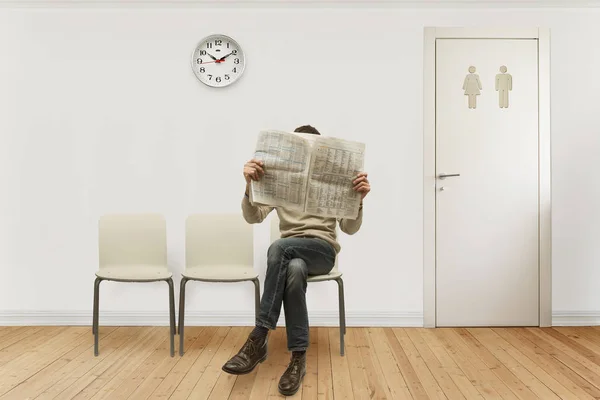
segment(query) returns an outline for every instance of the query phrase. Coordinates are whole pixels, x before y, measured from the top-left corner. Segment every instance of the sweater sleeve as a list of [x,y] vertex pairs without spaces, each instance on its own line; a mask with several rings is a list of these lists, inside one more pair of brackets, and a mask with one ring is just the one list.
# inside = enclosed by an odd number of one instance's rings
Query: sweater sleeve
[[363,212],[363,207],[361,204],[358,215],[356,219],[340,219],[339,221],[340,229],[345,233],[349,235],[355,234],[360,228],[362,224]]
[[254,205],[251,203],[248,197],[244,195],[242,202],[242,210],[244,219],[250,224],[261,223],[273,209],[273,207],[268,206]]

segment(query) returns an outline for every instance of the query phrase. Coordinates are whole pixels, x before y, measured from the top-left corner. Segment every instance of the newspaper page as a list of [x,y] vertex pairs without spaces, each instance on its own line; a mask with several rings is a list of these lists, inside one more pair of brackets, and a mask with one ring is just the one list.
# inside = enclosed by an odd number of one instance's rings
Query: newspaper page
[[298,135],[277,131],[263,131],[259,133],[254,158],[264,162],[265,174],[260,181],[252,181],[251,190],[252,202],[256,203],[282,207],[303,212],[305,205],[308,171],[310,164],[310,143]]
[[318,137],[314,142],[309,173],[308,193],[305,210],[307,214],[339,218],[356,219],[359,212],[360,194],[353,190],[353,179],[363,170],[364,162],[365,144],[327,137]]

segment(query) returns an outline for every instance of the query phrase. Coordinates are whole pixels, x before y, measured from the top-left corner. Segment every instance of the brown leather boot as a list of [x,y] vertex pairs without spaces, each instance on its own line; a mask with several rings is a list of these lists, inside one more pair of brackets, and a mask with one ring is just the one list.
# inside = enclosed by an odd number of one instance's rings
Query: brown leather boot
[[290,364],[280,379],[278,387],[281,394],[288,396],[294,395],[299,389],[302,381],[306,373],[306,354],[305,352],[301,354],[292,353]]
[[264,339],[253,339],[249,337],[239,352],[222,366],[222,370],[228,373],[236,375],[241,375],[250,373],[260,363],[266,360],[267,356],[267,346],[268,340],[266,336]]

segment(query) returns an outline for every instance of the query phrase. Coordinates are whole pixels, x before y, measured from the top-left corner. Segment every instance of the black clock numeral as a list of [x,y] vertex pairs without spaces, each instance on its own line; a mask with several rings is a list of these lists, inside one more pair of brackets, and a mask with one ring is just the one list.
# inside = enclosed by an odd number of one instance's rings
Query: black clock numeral
[[225,80],[230,80],[230,76],[227,74],[225,74],[224,78],[225,76]]
[[197,64],[202,64],[203,62],[204,61],[200,58],[197,58]]
[[216,77],[216,82],[220,83],[222,79],[220,78],[222,77]]
[[234,60],[234,64],[239,64],[240,63],[240,59],[239,58],[235,58]]
[[237,73],[237,67],[234,67],[232,71],[232,72]]
[[200,50],[200,56],[203,56],[207,54],[207,51],[205,50]]
[[212,80],[212,76],[214,75],[208,74],[209,80]]
[[238,51],[237,50],[233,50],[232,52],[232,56],[233,54],[234,56],[238,54]]
[[209,42],[207,42],[206,45],[207,48],[209,49],[213,48],[213,43]]
[[199,69],[200,73],[205,73],[205,69],[206,68],[202,67]]
[[215,40],[215,45],[218,46],[222,46],[222,40]]
[[230,46],[230,44],[228,41],[227,43],[227,47],[229,50]]

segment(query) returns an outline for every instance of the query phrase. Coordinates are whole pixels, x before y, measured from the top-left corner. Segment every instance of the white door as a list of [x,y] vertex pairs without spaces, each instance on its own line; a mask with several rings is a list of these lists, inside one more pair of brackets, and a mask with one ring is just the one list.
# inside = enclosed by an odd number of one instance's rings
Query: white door
[[[538,197],[538,40],[478,39],[437,39],[436,44],[436,265],[436,326],[535,326],[539,325]],[[459,175],[441,178],[442,174]]]

